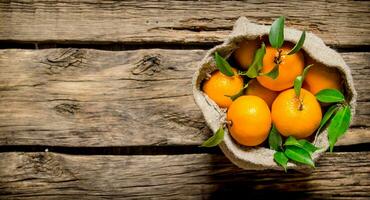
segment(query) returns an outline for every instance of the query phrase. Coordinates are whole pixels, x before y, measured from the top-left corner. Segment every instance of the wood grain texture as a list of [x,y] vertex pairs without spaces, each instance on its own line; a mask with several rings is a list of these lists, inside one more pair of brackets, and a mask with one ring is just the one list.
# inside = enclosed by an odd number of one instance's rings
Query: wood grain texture
[[287,174],[280,171],[252,171],[242,170],[236,167],[221,155],[198,154],[180,155],[140,156],[75,156],[50,153],[0,153],[0,194],[3,199],[33,198],[52,199],[69,199],[73,198],[92,199],[98,198],[141,199],[224,199],[233,195],[264,198],[270,195],[285,197],[289,191],[289,197],[302,198],[347,198],[354,197],[366,199],[370,194],[370,152],[354,153],[327,153],[317,162],[317,167],[312,174],[302,174],[292,171]]
[[[0,50],[0,145],[40,145],[63,146],[120,146],[153,145],[197,145],[201,143],[211,134],[199,110],[193,100],[191,89],[191,80],[198,63],[205,54],[205,50],[161,50],[155,49],[113,52],[81,49],[16,50]],[[342,53],[344,58],[352,68],[356,87],[359,93],[358,106],[352,129],[348,132],[347,139],[341,140],[340,145],[370,142],[370,112],[369,64],[370,53]]]
[[20,0],[18,1],[0,1],[0,40],[23,42],[96,43],[122,43],[126,44],[135,43],[165,43],[196,44],[221,42],[229,33],[235,20],[240,16],[246,16],[252,21],[267,24],[271,24],[274,19],[283,13],[287,18],[287,25],[301,30],[306,29],[318,34],[327,44],[339,46],[370,45],[370,28],[369,13],[370,1],[301,1],[297,0],[284,2],[273,0],[262,3],[258,1],[242,2],[182,1],[169,1],[165,2],[149,1],[101,1],[97,2],[81,0],[77,1],[66,0],[60,1],[49,0],[51,1],[38,0],[32,1]]

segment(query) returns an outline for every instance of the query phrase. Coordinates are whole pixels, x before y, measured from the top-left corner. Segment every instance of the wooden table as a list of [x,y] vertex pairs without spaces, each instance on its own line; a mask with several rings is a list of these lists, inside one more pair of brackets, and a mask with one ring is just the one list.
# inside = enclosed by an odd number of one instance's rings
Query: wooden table
[[[246,197],[280,196],[302,198],[336,198],[351,199],[355,197],[368,199],[370,195],[370,87],[370,1],[313,2],[294,1],[257,3],[227,2],[204,2],[100,1],[96,3],[88,1],[18,0],[16,1],[0,1],[0,199],[72,199],[76,198],[101,199],[121,198],[128,199],[191,199],[226,198],[236,194]],[[229,34],[236,19],[244,15],[254,22],[269,24],[282,13],[286,16],[288,26],[311,31],[324,39],[325,43],[338,50],[351,68],[358,93],[358,109],[351,128],[345,137],[339,141],[334,153],[327,153],[318,161],[316,170],[311,174],[302,174],[292,171],[287,174],[273,171],[254,172],[238,169],[226,159],[218,149],[197,148],[211,133],[193,99],[191,89],[191,79],[197,64],[205,54],[206,50],[219,43]]]

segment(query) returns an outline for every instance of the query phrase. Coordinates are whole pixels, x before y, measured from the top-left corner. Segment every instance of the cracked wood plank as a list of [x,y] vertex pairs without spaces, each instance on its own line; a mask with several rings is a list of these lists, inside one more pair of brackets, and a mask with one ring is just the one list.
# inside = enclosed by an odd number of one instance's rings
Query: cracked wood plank
[[273,195],[277,197],[285,197],[289,191],[289,197],[304,199],[310,198],[321,199],[334,198],[353,199],[367,199],[370,194],[370,152],[342,153],[327,153],[317,162],[317,166],[311,175],[290,171],[286,174],[280,171],[249,171],[238,168],[228,161],[223,155],[201,154],[174,155],[138,156],[82,156],[51,153],[13,153],[0,153],[0,191],[1,199],[72,199],[76,198],[89,199],[101,198],[136,199],[190,199],[227,199],[231,196],[240,196],[257,197],[264,199]]
[[[191,88],[191,80],[198,63],[207,51],[201,50],[165,50],[155,49],[124,51],[105,51],[81,49],[16,50],[0,50],[0,145],[39,145],[62,146],[127,146],[160,145],[199,145],[211,134],[199,110],[193,100]],[[357,112],[352,127],[346,137],[339,142],[340,145],[347,145],[370,142],[370,132],[368,127],[370,123],[369,102],[370,96],[369,79],[370,75],[369,65],[370,53],[342,53],[342,55],[352,69],[356,87],[359,94]]]
[[287,18],[287,25],[301,30],[306,29],[315,33],[322,37],[327,44],[339,46],[370,45],[370,31],[369,10],[370,2],[366,1],[293,1],[279,2],[275,0],[266,1],[262,4],[258,2],[220,2],[186,1],[165,2],[151,1],[124,1],[120,2],[112,1],[104,1],[94,2],[81,0],[77,1],[46,1],[40,0],[30,1],[21,0],[17,1],[0,1],[0,40],[13,42],[58,43],[93,43],[97,44],[116,43],[133,44],[150,43],[205,44],[221,42],[230,32],[235,21],[239,16],[245,16],[252,21],[267,24],[271,24],[273,20],[283,13]]

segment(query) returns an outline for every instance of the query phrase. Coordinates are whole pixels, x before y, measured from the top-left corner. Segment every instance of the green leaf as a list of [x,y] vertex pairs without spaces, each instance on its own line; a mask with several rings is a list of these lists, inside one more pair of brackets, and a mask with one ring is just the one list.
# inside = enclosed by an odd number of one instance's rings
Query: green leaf
[[279,18],[275,20],[271,26],[269,34],[269,41],[272,47],[277,48],[278,48],[282,47],[284,40],[284,24],[285,18],[282,16],[279,17]]
[[254,59],[251,65],[250,65],[246,74],[249,78],[253,78],[257,77],[260,71],[263,66],[263,58],[266,52],[266,48],[264,43],[263,42],[260,48],[256,50],[256,52],[254,56]]
[[349,127],[351,119],[351,113],[350,108],[347,104],[346,106],[340,107],[332,119],[328,127],[328,138],[330,147],[330,151],[332,152],[335,144],[340,137],[343,136]]
[[289,136],[286,140],[284,144],[284,146],[296,146],[302,148],[304,147],[294,138],[295,137]]
[[299,148],[303,149],[309,153],[311,156],[311,153],[315,152],[318,148],[311,143],[304,139],[298,140],[291,136],[289,136],[286,140],[284,144],[284,146],[295,146]]
[[230,96],[231,95],[226,95],[224,96],[228,97],[233,101],[237,99],[239,97],[243,95],[244,95],[244,91],[248,86],[248,84],[244,85],[244,86],[237,94]]
[[292,48],[288,54],[289,55],[293,54],[299,51],[303,45],[305,40],[306,33],[307,32],[303,31],[299,40],[293,48]]
[[301,145],[303,149],[307,151],[307,152],[311,154],[315,152],[315,151],[319,149],[319,148],[314,145],[308,141],[303,139],[297,141],[301,144]]
[[334,105],[333,105],[330,107],[329,108],[324,115],[320,123],[320,125],[317,131],[317,133],[319,133],[321,129],[322,129],[332,116],[339,108],[337,104],[336,104]]
[[263,74],[260,75],[264,75],[269,77],[273,79],[276,79],[278,77],[279,73],[279,64],[275,64],[274,68],[273,68],[270,72]]
[[309,70],[313,65],[314,64],[309,64],[311,65],[306,66],[303,71],[302,74],[303,79],[302,82],[304,80]]
[[275,162],[284,168],[285,172],[287,172],[287,167],[288,159],[284,153],[282,152],[277,151],[276,153],[275,151],[274,158]]
[[302,75],[296,77],[296,79],[294,81],[294,88],[296,96],[299,97],[300,95],[301,88],[304,80],[310,68],[313,64],[312,64],[310,65],[309,65],[303,70]]
[[224,129],[221,127],[220,127],[213,136],[206,140],[201,146],[202,147],[212,147],[216,146],[220,143],[221,143],[224,137]]
[[270,149],[272,149],[278,151],[282,149],[282,138],[275,126],[273,125],[269,134],[268,142],[269,142]]
[[297,147],[298,146],[287,146],[285,152],[284,152],[286,156],[290,159],[299,163],[308,165],[314,167],[315,167],[315,165],[310,155],[305,149]]
[[222,73],[227,76],[233,76],[234,74],[233,70],[232,72],[232,67],[230,65],[227,61],[227,60],[222,57],[217,53],[219,52],[215,52],[215,58],[216,66],[220,71]]
[[344,95],[338,90],[334,89],[326,89],[319,91],[316,95],[316,97],[320,102],[327,103],[343,102],[345,99]]
[[300,75],[301,76],[297,76],[294,81],[294,90],[297,98],[298,97],[300,96],[300,93],[303,81],[303,77]]

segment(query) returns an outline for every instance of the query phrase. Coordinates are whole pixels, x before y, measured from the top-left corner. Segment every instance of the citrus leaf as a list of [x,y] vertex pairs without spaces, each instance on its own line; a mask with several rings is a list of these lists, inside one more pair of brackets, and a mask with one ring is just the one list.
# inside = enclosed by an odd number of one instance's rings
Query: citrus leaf
[[330,107],[329,108],[324,115],[320,123],[320,125],[317,131],[318,134],[320,131],[325,125],[336,111],[339,109],[338,105],[333,105]]
[[307,152],[311,154],[315,152],[315,151],[319,149],[319,148],[314,145],[308,141],[303,139],[297,141],[301,144],[301,145],[303,149],[307,151]]
[[279,18],[275,20],[271,26],[269,34],[269,41],[272,47],[277,48],[278,48],[282,47],[284,40],[284,25],[285,17],[281,16]]
[[217,53],[219,52],[215,52],[215,58],[216,66],[220,71],[222,73],[227,76],[233,76],[234,74],[233,70],[232,72],[232,67],[230,65],[227,61],[227,60],[222,57]]
[[246,74],[249,78],[254,78],[258,76],[259,72],[261,69],[263,65],[263,58],[266,52],[266,48],[264,43],[263,42],[260,48],[256,50],[252,64],[250,65]]
[[297,147],[298,146],[287,146],[284,153],[290,159],[299,163],[308,165],[314,167],[315,167],[315,165],[310,155],[305,149]]
[[313,64],[306,66],[305,68],[300,76],[297,76],[295,80],[294,81],[294,88],[296,96],[299,97],[300,95],[301,88],[304,80],[310,68]]
[[345,105],[347,106],[340,107],[332,119],[328,127],[328,138],[330,147],[330,151],[332,152],[335,144],[340,137],[343,136],[346,131],[349,127],[351,119],[351,113],[350,109],[348,105]]
[[274,158],[275,162],[284,168],[285,172],[287,172],[287,167],[288,159],[284,153],[282,152],[277,151],[276,153],[275,151]]
[[299,51],[303,45],[305,40],[306,33],[307,32],[303,31],[299,40],[293,48],[292,48],[288,54],[289,55],[293,54]]
[[302,148],[304,147],[294,138],[295,137],[289,136],[286,140],[284,144],[284,146],[296,146]]
[[250,78],[254,78],[258,76],[258,72],[256,68],[251,66],[247,69],[249,70],[244,74],[246,75]]
[[326,89],[319,91],[316,95],[316,97],[320,102],[327,103],[343,102],[345,100],[344,96],[339,90],[333,89]]
[[272,149],[278,151],[282,149],[282,138],[275,126],[273,125],[269,134],[268,142],[269,142],[270,149]]
[[231,95],[226,95],[224,96],[228,97],[233,101],[237,99],[239,97],[243,95],[244,95],[244,91],[248,86],[248,84],[244,85],[244,86],[237,94],[230,96]]
[[300,93],[303,81],[303,77],[300,75],[301,76],[297,76],[294,81],[294,90],[297,98],[298,97],[300,96]]
[[224,137],[224,129],[221,127],[220,127],[213,136],[208,139],[204,142],[203,143],[201,146],[202,147],[212,147],[216,146],[220,143],[221,143]]
[[318,148],[306,140],[303,139],[299,140],[298,140],[291,136],[289,136],[286,140],[284,144],[284,146],[295,146],[299,148],[303,149],[309,153],[310,155],[318,149]]
[[313,65],[314,64],[309,64],[311,65],[306,66],[303,71],[302,74],[303,80],[304,80],[309,70]]
[[264,74],[261,74],[267,76],[273,79],[276,79],[278,77],[279,73],[279,64],[275,64],[274,68],[269,72]]

